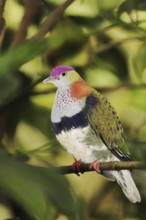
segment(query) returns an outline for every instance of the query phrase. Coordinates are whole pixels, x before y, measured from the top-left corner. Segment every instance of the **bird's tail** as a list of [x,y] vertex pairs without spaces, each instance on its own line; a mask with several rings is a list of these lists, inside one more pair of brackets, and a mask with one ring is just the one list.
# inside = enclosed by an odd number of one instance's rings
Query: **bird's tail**
[[117,182],[121,187],[124,193],[129,200],[133,203],[139,202],[141,201],[141,197],[139,192],[137,188],[133,179],[129,170],[123,170],[119,171],[111,171],[113,176],[114,176]]

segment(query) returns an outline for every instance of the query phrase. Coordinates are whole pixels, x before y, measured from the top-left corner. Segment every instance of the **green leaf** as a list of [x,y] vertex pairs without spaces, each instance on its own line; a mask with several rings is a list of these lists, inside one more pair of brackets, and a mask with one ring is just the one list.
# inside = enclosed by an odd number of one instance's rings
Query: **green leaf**
[[46,41],[42,40],[40,41],[28,40],[4,53],[3,52],[0,56],[0,104],[5,100],[9,99],[11,97],[15,96],[21,86],[21,82],[19,77],[14,74],[14,71],[18,69],[21,65],[28,61],[32,59],[44,51],[47,47]]
[[46,41],[42,40],[40,41],[28,40],[4,53],[0,55],[0,76],[7,74],[9,74],[13,71],[20,67],[23,64],[28,61],[32,59],[41,53],[46,49]]
[[133,10],[139,10],[143,11],[141,10],[145,11],[146,9],[146,4],[145,0],[139,0],[141,1],[137,0],[124,0],[126,1],[122,2],[118,9],[117,14],[119,17],[123,12],[127,12],[129,15],[132,11]]
[[66,179],[53,171],[53,169],[48,168],[34,167],[15,160],[13,158],[6,156],[3,152],[0,155],[0,188],[4,191],[20,205],[32,216],[36,219],[45,220],[48,212],[48,207],[50,203],[55,207],[56,207],[58,211],[67,215],[72,219],[76,219],[80,214],[77,203],[77,199],[74,193]]

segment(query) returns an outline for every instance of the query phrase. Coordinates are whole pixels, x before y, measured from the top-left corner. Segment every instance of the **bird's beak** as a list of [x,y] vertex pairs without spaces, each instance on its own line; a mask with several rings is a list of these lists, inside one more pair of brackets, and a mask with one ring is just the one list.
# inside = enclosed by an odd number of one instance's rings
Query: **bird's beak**
[[53,79],[51,78],[53,77],[49,77],[44,80],[43,81],[44,84],[49,83],[51,83]]

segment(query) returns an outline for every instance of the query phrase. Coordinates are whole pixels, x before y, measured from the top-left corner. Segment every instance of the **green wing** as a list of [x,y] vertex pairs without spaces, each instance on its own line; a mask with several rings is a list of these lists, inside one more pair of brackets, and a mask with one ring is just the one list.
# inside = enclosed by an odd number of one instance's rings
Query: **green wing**
[[123,129],[120,121],[118,117],[116,112],[109,102],[106,97],[102,96],[101,94],[94,90],[92,94],[88,96],[87,100],[86,101],[86,107],[87,115],[89,123],[97,136],[100,137],[105,144],[108,148],[115,156],[121,160],[125,161],[129,161],[130,159],[130,155],[126,149]]

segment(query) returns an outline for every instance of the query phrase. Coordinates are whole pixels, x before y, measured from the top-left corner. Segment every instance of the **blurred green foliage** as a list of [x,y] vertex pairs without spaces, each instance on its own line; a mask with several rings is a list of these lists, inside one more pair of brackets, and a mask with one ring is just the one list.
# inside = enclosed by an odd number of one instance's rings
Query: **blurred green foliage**
[[46,86],[42,84],[42,80],[46,77],[53,66],[64,64],[74,66],[87,82],[108,97],[116,109],[124,127],[130,152],[135,160],[145,160],[146,156],[146,32],[146,5],[145,0],[140,1],[136,0],[113,0],[109,1],[103,0],[75,0],[65,11],[63,17],[59,17],[56,24],[49,31],[44,38],[36,39],[36,33],[40,31],[45,19],[49,17],[54,9],[60,6],[66,0],[28,0],[24,1],[14,0],[6,0],[4,10],[0,10],[0,24],[5,20],[6,26],[0,25],[0,136],[1,140],[0,161],[0,220],[17,217],[23,220],[50,220],[55,219],[59,220],[74,219],[78,220],[92,219],[109,219],[113,220],[132,219],[144,220],[146,216],[145,212],[146,200],[146,172],[142,171],[133,172],[133,175],[140,191],[143,201],[139,204],[131,204],[125,197],[116,183],[110,183],[101,176],[93,172],[84,174],[79,177],[74,175],[60,176],[54,172],[53,166],[59,165],[72,164],[73,160],[59,145],[51,129],[50,116],[55,90],[52,85]]

